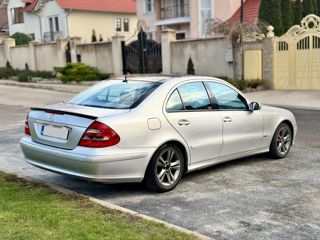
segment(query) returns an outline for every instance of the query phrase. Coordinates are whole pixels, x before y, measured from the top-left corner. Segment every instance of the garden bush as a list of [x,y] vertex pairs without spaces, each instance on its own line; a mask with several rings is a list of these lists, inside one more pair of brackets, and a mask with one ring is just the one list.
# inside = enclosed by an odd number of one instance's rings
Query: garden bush
[[60,73],[62,75],[58,78],[64,83],[74,81],[78,82],[78,83],[82,81],[90,81],[103,80],[109,78],[109,74],[104,74],[100,73],[97,69],[86,65],[82,63],[68,63],[66,67],[56,67],[54,68],[56,72]]
[[228,82],[240,90],[244,90],[246,89],[248,85],[248,81],[244,80],[229,80],[231,79],[227,80]]
[[55,76],[53,73],[45,71],[33,71],[29,70],[29,67],[27,63],[25,64],[25,68],[24,70],[14,69],[11,65],[7,60],[6,67],[2,68],[0,68],[0,79],[9,79],[15,77],[17,77],[17,80],[22,82],[26,82],[31,80],[33,77],[42,78],[48,78],[46,79],[54,78]]
[[33,40],[27,35],[23,33],[17,32],[15,33],[9,37],[15,39],[15,42],[17,46],[20,45],[25,45],[29,43],[29,42]]
[[263,85],[263,81],[258,79],[253,79],[255,80],[250,80],[248,83],[248,87],[252,88],[256,88],[261,85]]

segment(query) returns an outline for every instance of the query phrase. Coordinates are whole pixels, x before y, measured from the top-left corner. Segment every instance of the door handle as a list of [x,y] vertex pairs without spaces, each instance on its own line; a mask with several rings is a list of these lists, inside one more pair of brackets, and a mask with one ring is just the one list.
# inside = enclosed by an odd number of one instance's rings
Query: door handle
[[191,124],[191,122],[190,121],[185,119],[182,119],[178,121],[178,123],[181,127],[183,125],[187,126]]
[[234,120],[230,117],[226,117],[222,120],[225,122],[232,122]]

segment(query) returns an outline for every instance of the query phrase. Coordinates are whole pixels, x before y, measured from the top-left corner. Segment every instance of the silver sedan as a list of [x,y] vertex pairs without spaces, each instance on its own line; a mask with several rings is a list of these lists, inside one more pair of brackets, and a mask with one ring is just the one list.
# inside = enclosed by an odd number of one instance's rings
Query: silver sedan
[[41,108],[32,108],[25,121],[25,135],[20,142],[26,161],[35,166],[54,172],[73,176],[94,181],[110,183],[135,182],[144,182],[148,188],[157,191],[170,191],[177,185],[184,173],[204,168],[215,164],[251,155],[269,152],[272,158],[283,158],[287,156],[296,136],[297,127],[294,115],[289,111],[252,102],[236,88],[224,81],[217,78],[188,76],[189,77],[134,77],[127,79],[117,79],[101,82],[65,102]]

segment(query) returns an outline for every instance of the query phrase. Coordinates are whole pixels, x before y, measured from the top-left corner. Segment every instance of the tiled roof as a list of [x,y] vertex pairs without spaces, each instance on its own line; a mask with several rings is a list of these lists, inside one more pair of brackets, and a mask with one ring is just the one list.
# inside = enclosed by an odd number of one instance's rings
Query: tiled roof
[[[66,9],[70,9],[85,10],[94,11],[113,12],[136,13],[136,0],[56,0],[60,7]],[[36,7],[38,0],[31,0],[31,3],[26,6],[22,11],[28,11],[32,10]],[[26,2],[30,2],[30,0],[25,0]]]
[[38,0],[33,0],[26,2],[28,4],[20,11],[30,11],[34,9],[36,7]]
[[7,10],[5,9],[0,9],[0,30],[4,29],[8,29],[8,19]]
[[[244,22],[258,22],[259,11],[260,3],[261,5],[261,0],[246,0],[244,3],[243,14],[244,12]],[[232,21],[236,22],[236,21],[240,22],[241,8],[239,8],[229,20],[230,21]]]

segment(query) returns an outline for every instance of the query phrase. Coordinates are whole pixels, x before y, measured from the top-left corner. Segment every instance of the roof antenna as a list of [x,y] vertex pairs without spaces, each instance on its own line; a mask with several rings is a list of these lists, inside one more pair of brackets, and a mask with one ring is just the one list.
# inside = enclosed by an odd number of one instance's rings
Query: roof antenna
[[128,83],[127,75],[125,75],[125,79],[123,81],[124,83]]

